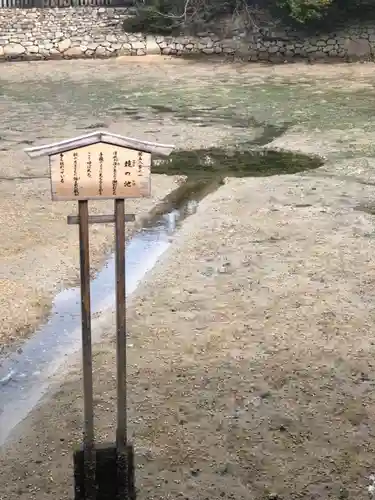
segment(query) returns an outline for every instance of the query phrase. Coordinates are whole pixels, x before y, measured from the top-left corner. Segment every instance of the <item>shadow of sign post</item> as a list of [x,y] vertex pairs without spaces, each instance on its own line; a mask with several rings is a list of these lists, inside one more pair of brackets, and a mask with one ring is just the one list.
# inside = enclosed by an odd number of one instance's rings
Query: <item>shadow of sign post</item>
[[[149,197],[151,193],[151,154],[168,156],[175,146],[148,142],[116,135],[105,131],[97,131],[86,135],[39,147],[28,148],[24,151],[32,158],[49,155],[52,201],[78,201],[78,215],[67,216],[67,224],[78,224],[79,230],[82,343],[84,415],[83,442],[81,448],[74,452],[74,472],[75,500],[135,500],[135,490],[133,448],[127,439],[126,320],[125,268],[125,222],[135,221],[135,214],[125,214],[125,199]],[[95,443],[94,424],[90,292],[89,223],[115,223],[116,287],[116,320],[117,406],[117,423],[115,443]],[[89,216],[88,200],[114,199],[114,214]]]

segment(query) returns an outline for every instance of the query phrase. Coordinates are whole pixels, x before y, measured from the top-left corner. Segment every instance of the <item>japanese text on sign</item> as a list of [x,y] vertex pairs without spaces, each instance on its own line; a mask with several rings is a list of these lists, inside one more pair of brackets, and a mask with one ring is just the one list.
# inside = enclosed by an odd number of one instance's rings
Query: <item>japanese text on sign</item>
[[51,177],[52,185],[52,197],[56,200],[65,200],[123,198],[130,198],[150,196],[150,180],[151,154],[127,148],[114,146],[104,143],[97,143],[85,147],[50,156]]

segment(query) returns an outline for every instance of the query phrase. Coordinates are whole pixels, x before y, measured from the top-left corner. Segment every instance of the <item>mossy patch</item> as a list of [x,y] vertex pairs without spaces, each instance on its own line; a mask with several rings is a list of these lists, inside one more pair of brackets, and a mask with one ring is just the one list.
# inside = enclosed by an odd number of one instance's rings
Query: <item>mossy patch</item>
[[172,175],[186,175],[189,179],[198,178],[209,179],[231,177],[257,177],[288,174],[292,174],[317,168],[323,165],[323,160],[317,156],[312,156],[286,151],[264,150],[228,150],[224,148],[212,148],[187,151],[177,151],[173,153],[166,159],[158,159],[152,169],[153,173]]

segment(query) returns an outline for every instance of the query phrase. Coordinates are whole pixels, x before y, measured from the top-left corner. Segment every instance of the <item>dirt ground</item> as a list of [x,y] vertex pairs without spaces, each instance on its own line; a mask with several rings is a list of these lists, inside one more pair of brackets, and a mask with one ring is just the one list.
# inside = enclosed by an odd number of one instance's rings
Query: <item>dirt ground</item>
[[[224,102],[220,117],[216,107],[206,128],[166,113],[161,118],[159,141],[176,133],[176,143],[199,147],[204,144],[244,139],[249,130],[233,129],[233,122],[223,120],[224,110],[236,115],[246,100],[250,115],[280,123],[293,119],[290,129],[270,145],[325,155],[327,164],[310,174],[251,179],[232,179],[200,203],[199,212],[186,220],[173,245],[138,290],[128,311],[129,340],[129,426],[136,453],[138,498],[146,500],[204,499],[289,500],[368,499],[369,476],[374,470],[374,339],[374,237],[373,118],[370,112],[374,66],[256,66],[190,63],[177,62],[153,67],[150,62],[133,71],[134,79],[147,79],[147,70],[159,79],[160,101],[175,103],[175,114],[185,112],[199,83],[202,115],[208,103]],[[80,441],[82,424],[81,380],[78,357],[62,379],[55,378],[53,390],[17,429],[0,454],[0,500],[72,499],[72,448]],[[95,346],[95,397],[98,440],[114,439],[115,377],[113,311],[105,312],[104,341]],[[117,62],[102,62],[110,83],[115,68],[122,75]],[[9,70],[14,100],[19,76],[14,64]],[[55,78],[74,67],[74,62],[56,66]],[[113,130],[130,130],[131,119],[112,125]],[[73,75],[78,78],[95,63],[84,62]],[[343,82],[339,91],[332,91],[327,80]],[[211,81],[215,68],[216,90],[204,87]],[[133,119],[135,132],[144,127],[144,121]],[[141,96],[152,105],[149,89]],[[36,80],[44,66],[35,65]],[[138,89],[131,96],[136,102]]]
[[[270,179],[234,180],[202,202],[198,213],[187,220],[173,247],[141,287],[129,311],[129,391],[130,429],[137,456],[137,483],[140,499],[214,498],[257,499],[269,498],[273,492],[283,499],[367,498],[367,478],[372,471],[375,443],[373,428],[375,410],[373,360],[374,286],[373,217],[353,209],[361,202],[372,203],[373,188],[348,182],[302,177],[292,182],[288,176]],[[82,418],[81,379],[76,367],[67,380],[22,426],[22,436],[3,451],[0,481],[8,485],[0,499],[72,499],[72,447],[79,441]],[[108,313],[107,341],[96,347],[95,364],[96,423],[99,440],[114,439],[115,365],[112,315]]]

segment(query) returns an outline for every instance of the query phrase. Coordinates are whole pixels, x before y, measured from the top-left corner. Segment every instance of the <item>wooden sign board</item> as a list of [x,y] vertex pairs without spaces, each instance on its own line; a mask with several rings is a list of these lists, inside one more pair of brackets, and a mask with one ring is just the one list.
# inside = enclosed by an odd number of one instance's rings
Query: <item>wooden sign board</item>
[[150,186],[151,154],[127,148],[122,148],[104,143],[99,143],[88,146],[49,156],[51,177],[52,199],[56,201],[65,200],[77,200],[121,198],[135,198],[151,196]]
[[119,199],[148,197],[151,193],[151,156],[153,152],[167,156],[173,150],[173,146],[147,142],[124,137],[106,132],[99,131],[65,141],[35,148],[29,148],[25,151],[32,157],[48,155],[50,165],[52,200],[59,201],[101,199]]

